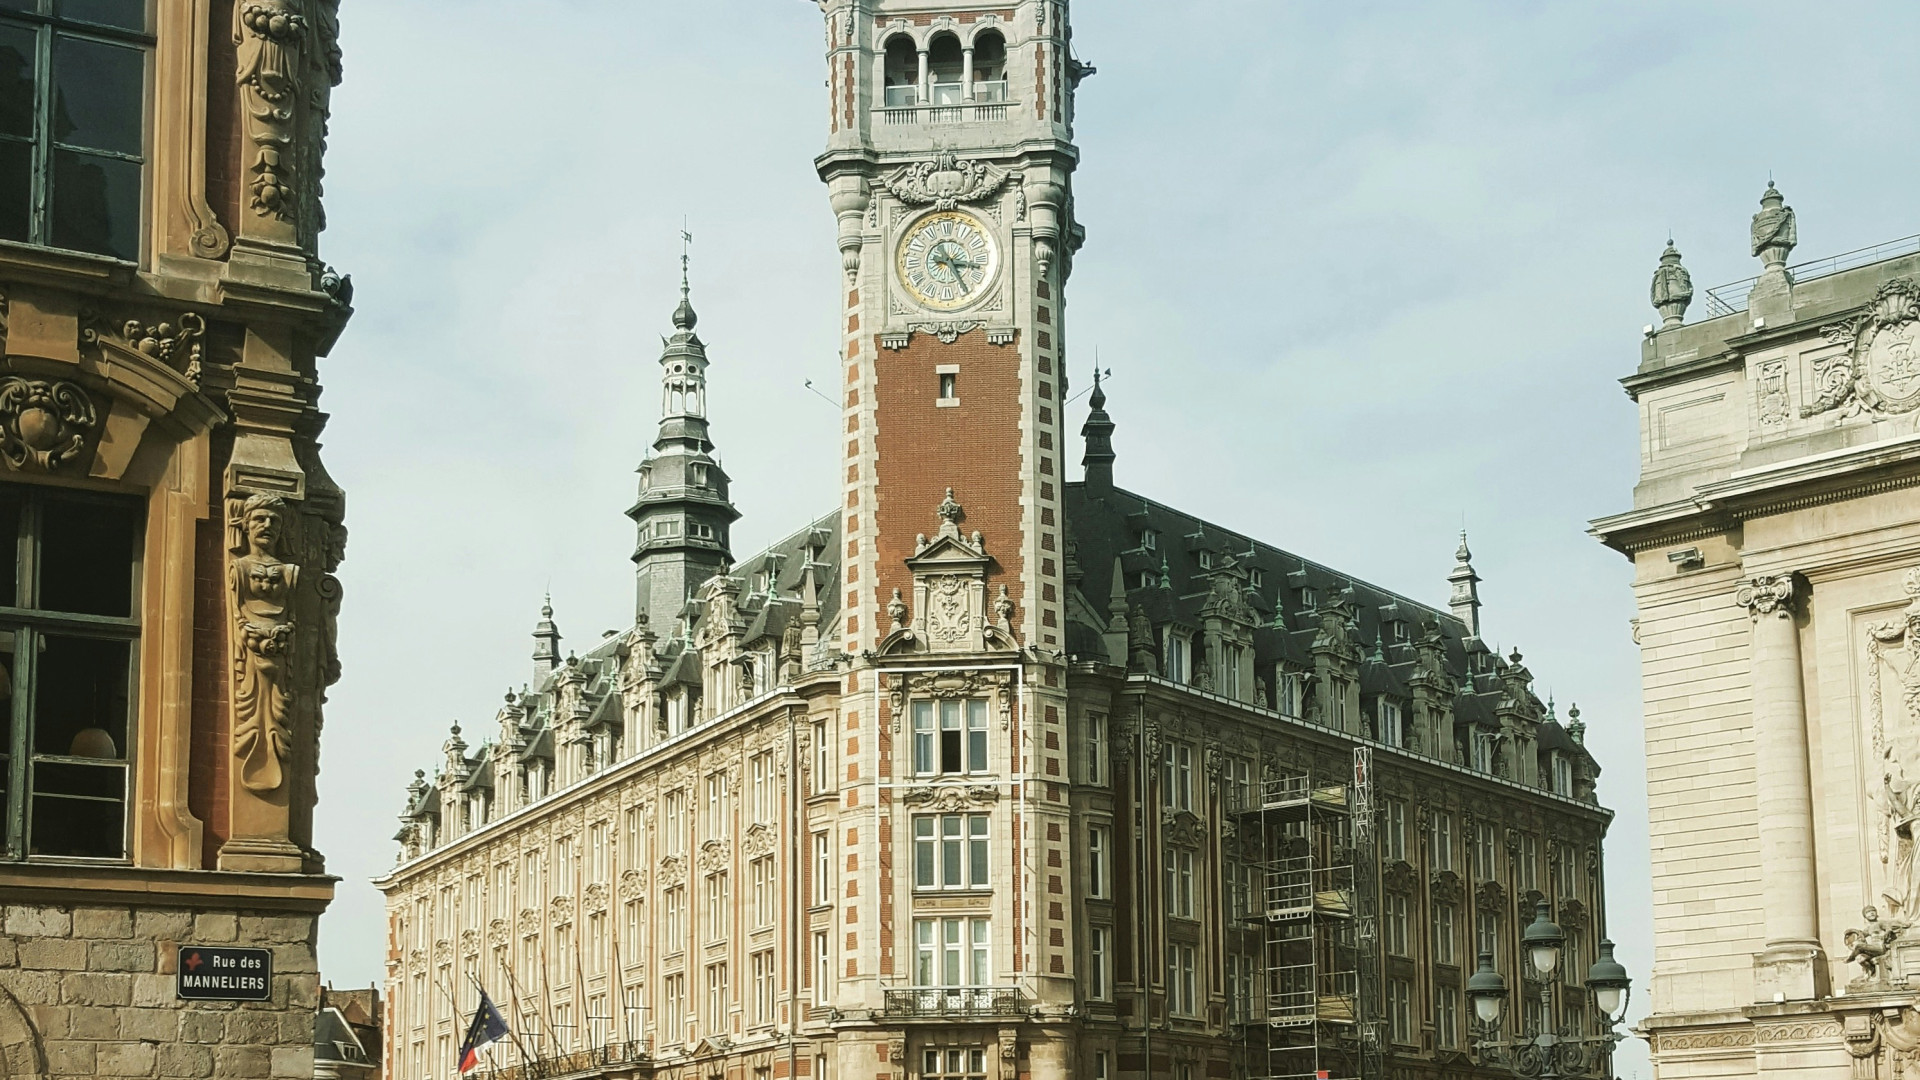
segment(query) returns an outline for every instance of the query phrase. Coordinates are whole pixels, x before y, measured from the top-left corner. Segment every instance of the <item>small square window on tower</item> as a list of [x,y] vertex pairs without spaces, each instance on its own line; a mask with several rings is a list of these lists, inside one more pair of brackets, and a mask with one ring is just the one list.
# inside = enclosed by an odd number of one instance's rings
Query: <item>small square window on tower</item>
[[938,393],[936,403],[937,407],[953,407],[959,404],[957,385],[959,370],[958,365],[938,365],[935,370],[937,379]]

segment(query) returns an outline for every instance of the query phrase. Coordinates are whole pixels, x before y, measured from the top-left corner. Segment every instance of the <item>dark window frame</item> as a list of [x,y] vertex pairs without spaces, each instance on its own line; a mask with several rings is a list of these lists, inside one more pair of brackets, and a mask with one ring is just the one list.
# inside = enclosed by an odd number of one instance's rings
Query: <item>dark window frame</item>
[[[6,771],[4,860],[125,864],[131,857],[133,767],[138,747],[141,645],[140,599],[143,591],[145,508],[138,498],[31,484],[0,484],[0,496],[19,501],[20,511],[15,537],[15,591],[12,597],[0,596],[0,634],[11,634],[14,652],[10,708],[10,736],[0,748],[0,761]],[[126,715],[117,759],[40,752],[34,748],[41,661],[47,637],[73,640],[127,642]],[[110,506],[132,511],[128,614],[124,617],[51,610],[37,606],[44,588],[42,551],[47,504],[52,500],[74,505]],[[119,768],[121,833],[117,855],[37,853],[33,850],[33,806],[38,768]],[[101,798],[48,792],[42,797],[90,801],[114,801]]]
[[[154,76],[151,4],[143,4],[141,29],[83,19],[59,13],[61,0],[0,0],[0,26],[28,30],[34,34],[34,54],[28,78],[33,90],[32,131],[24,136],[0,132],[0,144],[27,145],[31,151],[27,236],[17,242],[82,252],[137,263],[144,243],[151,151],[151,103]],[[135,48],[141,55],[139,115],[140,150],[136,153],[59,141],[54,134],[54,54],[57,39]],[[55,242],[52,197],[55,152],[130,163],[138,168],[138,188],[134,205],[134,251],[124,253],[67,247]]]

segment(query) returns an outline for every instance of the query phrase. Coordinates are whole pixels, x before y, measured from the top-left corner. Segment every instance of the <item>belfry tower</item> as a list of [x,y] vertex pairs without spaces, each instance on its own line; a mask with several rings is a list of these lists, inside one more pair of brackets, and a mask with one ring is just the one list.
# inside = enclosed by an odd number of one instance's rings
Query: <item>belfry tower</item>
[[[815,161],[835,212],[843,279],[844,596],[838,633],[851,662],[842,691],[845,805],[848,880],[831,885],[831,895],[879,897],[849,908],[831,938],[845,950],[825,997],[839,1013],[910,1019],[934,1001],[923,987],[976,999],[979,1031],[951,1030],[961,1046],[998,1046],[1002,1076],[1068,1077],[1075,1045],[1065,1030],[1026,1030],[1017,1021],[1028,1014],[1073,1015],[1079,939],[1063,890],[1075,869],[1063,752],[1067,733],[1063,405],[1066,394],[1064,288],[1082,233],[1074,219],[1071,180],[1079,155],[1071,140],[1074,86],[1090,70],[1071,58],[1067,3],[1051,0],[988,4],[898,0],[820,0],[827,30],[831,117],[827,150]],[[970,824],[1010,870],[973,895],[967,914],[937,911],[903,858],[934,819],[909,807],[972,798]],[[970,1074],[978,1050],[939,1049],[907,1031],[841,1032],[836,1076],[910,1065],[920,1075]],[[952,962],[934,962],[936,940],[953,942]]]

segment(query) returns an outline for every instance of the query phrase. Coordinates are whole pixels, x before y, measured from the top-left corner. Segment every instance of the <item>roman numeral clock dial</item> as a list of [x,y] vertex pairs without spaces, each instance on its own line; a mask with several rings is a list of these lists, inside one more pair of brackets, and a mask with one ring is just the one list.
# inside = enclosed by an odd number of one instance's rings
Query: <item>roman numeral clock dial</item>
[[943,211],[927,215],[913,223],[900,240],[896,267],[901,283],[922,306],[938,310],[957,310],[984,298],[997,272],[997,251],[983,222],[964,211]]

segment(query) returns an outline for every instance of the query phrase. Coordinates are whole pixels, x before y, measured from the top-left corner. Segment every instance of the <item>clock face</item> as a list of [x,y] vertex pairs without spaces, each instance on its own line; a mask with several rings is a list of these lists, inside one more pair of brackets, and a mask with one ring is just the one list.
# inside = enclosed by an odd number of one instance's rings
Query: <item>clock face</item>
[[997,251],[982,221],[962,211],[942,211],[917,220],[900,240],[896,267],[902,283],[921,305],[940,310],[953,310],[967,306],[985,297],[997,271]]

